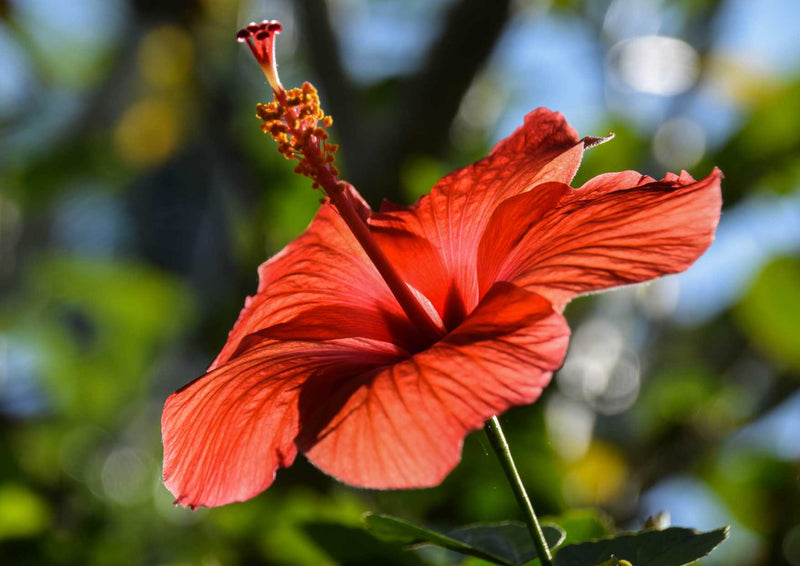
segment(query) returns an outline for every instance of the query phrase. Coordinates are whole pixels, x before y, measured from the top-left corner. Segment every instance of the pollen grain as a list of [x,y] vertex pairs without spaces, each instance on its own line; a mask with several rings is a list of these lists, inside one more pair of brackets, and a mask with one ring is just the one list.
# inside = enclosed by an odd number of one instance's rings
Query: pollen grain
[[322,111],[318,94],[316,88],[306,81],[300,88],[275,92],[275,100],[269,104],[257,104],[256,115],[262,122],[261,128],[263,132],[270,135],[278,144],[278,152],[288,159],[294,159],[299,162],[295,168],[295,172],[311,178],[315,183],[315,189],[323,168],[336,178],[340,174],[333,164],[338,145],[329,143],[326,128],[332,125],[333,119]]

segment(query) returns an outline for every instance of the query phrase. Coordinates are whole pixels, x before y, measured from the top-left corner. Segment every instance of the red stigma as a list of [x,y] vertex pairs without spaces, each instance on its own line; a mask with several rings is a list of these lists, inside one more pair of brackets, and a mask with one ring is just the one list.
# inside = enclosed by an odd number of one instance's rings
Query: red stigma
[[277,69],[274,56],[275,36],[282,31],[282,26],[277,20],[265,20],[258,24],[252,22],[237,32],[236,37],[238,42],[247,44],[259,64],[275,92],[284,90],[277,75]]

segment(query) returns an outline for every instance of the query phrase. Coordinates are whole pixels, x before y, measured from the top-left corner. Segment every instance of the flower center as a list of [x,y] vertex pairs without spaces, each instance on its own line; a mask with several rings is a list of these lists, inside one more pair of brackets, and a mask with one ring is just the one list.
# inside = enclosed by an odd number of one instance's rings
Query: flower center
[[275,93],[273,102],[257,105],[257,117],[262,120],[262,131],[269,134],[278,144],[278,151],[287,158],[299,161],[294,171],[312,179],[314,188],[323,190],[380,274],[399,304],[419,333],[422,341],[432,344],[440,339],[446,332],[442,325],[436,323],[413,293],[375,241],[364,218],[358,211],[350,195],[352,187],[339,179],[339,172],[334,165],[334,155],[339,146],[327,143],[328,135],[326,130],[334,121],[322,111],[316,89],[309,83],[304,83],[300,89],[285,90],[278,77],[274,53],[275,35],[281,31],[280,22],[264,20],[261,24],[251,23],[237,33],[237,40],[247,43]]

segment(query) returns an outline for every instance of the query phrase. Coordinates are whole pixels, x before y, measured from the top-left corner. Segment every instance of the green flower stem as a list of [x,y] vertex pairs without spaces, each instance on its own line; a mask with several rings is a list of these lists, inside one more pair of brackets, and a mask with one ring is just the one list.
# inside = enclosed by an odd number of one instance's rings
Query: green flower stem
[[499,459],[516,498],[519,505],[524,515],[542,566],[552,566],[552,556],[539,522],[515,465],[510,449],[497,417],[493,416],[486,424],[484,429],[493,448]]

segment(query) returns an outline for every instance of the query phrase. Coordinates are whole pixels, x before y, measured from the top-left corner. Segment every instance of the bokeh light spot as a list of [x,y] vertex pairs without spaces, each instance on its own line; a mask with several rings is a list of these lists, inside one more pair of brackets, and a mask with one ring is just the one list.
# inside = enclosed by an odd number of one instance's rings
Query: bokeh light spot
[[560,394],[554,394],[549,399],[545,409],[545,416],[548,435],[552,445],[563,458],[569,461],[577,460],[585,455],[591,442],[596,417],[595,412],[585,404],[568,398]]
[[144,455],[131,448],[123,447],[110,452],[103,465],[101,475],[104,493],[108,498],[120,504],[129,505],[145,500],[150,494],[150,473],[152,468]]
[[45,502],[35,493],[25,487],[14,484],[5,484],[0,487],[0,539],[15,538],[33,536],[44,530],[50,521],[49,510]]
[[117,153],[122,161],[129,165],[141,167],[159,164],[168,158],[176,148],[179,135],[179,123],[175,109],[165,101],[157,99],[147,99],[130,107],[122,116],[114,132],[114,142]]
[[148,33],[141,42],[138,54],[138,63],[140,71],[145,80],[154,86],[164,88],[179,86],[185,83],[189,77],[194,63],[194,50],[192,41],[188,33],[175,26],[161,26]]
[[599,317],[590,320],[579,326],[573,336],[569,352],[562,368],[558,373],[556,379],[560,391],[572,399],[585,402],[597,412],[604,414],[615,414],[627,410],[635,401],[638,396],[640,387],[640,371],[638,359],[635,353],[626,346],[624,333],[612,320]]
[[637,303],[648,317],[655,320],[660,320],[668,317],[674,313],[677,307],[679,299],[681,286],[679,277],[673,276],[664,276],[648,285],[641,285],[636,288],[636,297]]
[[699,56],[692,46],[679,39],[655,35],[649,35],[619,42],[608,52],[611,66],[626,85],[636,91],[662,95],[675,95],[686,91],[693,86],[699,75]]
[[583,504],[587,503],[600,504],[611,502],[622,493],[625,487],[628,475],[627,466],[624,458],[618,449],[607,443],[596,441],[589,448],[584,457],[572,464],[565,482],[566,497],[574,504]]
[[696,122],[687,118],[679,117],[668,121],[661,126],[654,136],[652,150],[657,160],[670,170],[687,169],[697,164],[702,158],[705,152],[706,144],[705,130]]

